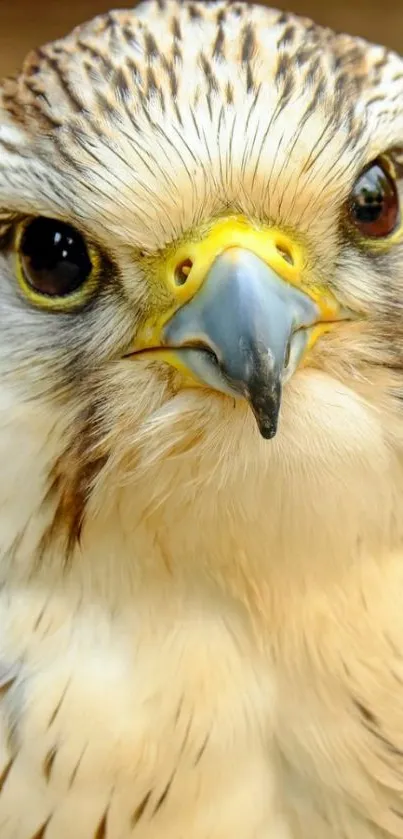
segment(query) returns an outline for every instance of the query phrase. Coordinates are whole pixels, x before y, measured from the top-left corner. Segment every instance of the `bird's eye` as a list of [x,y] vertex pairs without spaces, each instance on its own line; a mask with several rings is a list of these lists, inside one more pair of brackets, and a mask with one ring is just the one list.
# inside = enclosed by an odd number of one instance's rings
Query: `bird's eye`
[[22,288],[30,299],[40,305],[50,304],[48,308],[68,308],[71,301],[82,302],[82,292],[87,286],[93,272],[93,265],[85,241],[77,229],[60,221],[44,217],[37,217],[23,226],[17,238],[18,264],[18,277]]
[[396,184],[382,160],[377,160],[364,170],[355,183],[349,201],[348,210],[350,220],[362,235],[368,238],[382,238],[391,235],[399,222],[399,199]]

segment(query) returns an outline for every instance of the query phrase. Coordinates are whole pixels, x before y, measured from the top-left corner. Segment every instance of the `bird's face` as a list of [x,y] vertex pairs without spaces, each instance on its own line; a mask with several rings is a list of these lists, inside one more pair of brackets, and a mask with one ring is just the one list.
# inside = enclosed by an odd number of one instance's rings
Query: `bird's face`
[[19,78],[3,82],[0,130],[0,319],[0,445],[9,498],[13,493],[33,514],[39,510],[51,533],[60,526],[71,548],[91,503],[99,510],[121,484],[130,485],[134,511],[138,483],[144,480],[154,501],[182,500],[236,486],[241,504],[262,481],[292,474],[296,465],[313,480],[348,463],[368,462],[381,443],[401,447],[402,352],[403,227],[399,207],[403,121],[403,64],[396,55],[275,11],[234,3],[192,4],[172,1],[143,3],[137,11],[113,13],[77,30],[73,35],[30,56]]

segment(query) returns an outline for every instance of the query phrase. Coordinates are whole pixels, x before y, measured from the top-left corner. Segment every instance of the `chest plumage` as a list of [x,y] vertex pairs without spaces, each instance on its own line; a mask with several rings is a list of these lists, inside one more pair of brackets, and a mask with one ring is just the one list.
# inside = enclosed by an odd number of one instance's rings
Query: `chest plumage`
[[356,839],[403,838],[402,590],[403,524],[401,158],[403,69],[397,55],[276,11],[239,3],[170,2],[146,2],[133,11],[109,13],[29,57],[20,75],[2,84],[0,119],[0,635],[0,834],[3,839]]

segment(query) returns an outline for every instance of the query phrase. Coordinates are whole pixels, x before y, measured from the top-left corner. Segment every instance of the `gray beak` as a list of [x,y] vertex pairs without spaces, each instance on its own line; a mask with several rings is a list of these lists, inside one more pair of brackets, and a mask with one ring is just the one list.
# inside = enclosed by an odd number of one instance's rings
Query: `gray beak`
[[283,384],[294,371],[306,347],[309,328],[320,320],[319,308],[311,298],[283,279],[263,261],[250,251],[239,248],[230,248],[216,259],[197,294],[172,317],[163,330],[163,345],[180,350],[182,362],[202,381],[212,388],[248,400],[263,438],[271,438],[276,434],[280,409]]

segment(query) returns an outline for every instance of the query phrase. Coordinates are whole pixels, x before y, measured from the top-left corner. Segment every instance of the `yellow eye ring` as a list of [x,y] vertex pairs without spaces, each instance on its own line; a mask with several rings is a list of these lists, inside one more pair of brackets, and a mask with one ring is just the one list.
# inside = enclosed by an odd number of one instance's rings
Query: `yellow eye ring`
[[[368,164],[355,181],[352,192],[346,206],[346,224],[349,231],[359,246],[376,253],[387,252],[393,245],[402,240],[403,236],[403,224],[399,198],[398,181],[396,169],[391,158],[386,155],[381,155]],[[357,218],[357,209],[359,213]]]
[[98,250],[85,241],[81,233],[75,228],[59,220],[41,216],[26,219],[17,226],[14,237],[15,271],[20,290],[31,304],[40,309],[55,312],[72,312],[84,307],[94,294],[99,283],[101,265],[101,256]]

